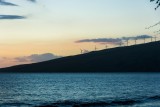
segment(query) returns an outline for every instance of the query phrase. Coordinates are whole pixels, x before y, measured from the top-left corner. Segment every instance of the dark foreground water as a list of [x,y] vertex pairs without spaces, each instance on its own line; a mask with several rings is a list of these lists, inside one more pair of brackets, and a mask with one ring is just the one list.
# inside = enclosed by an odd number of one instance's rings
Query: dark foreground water
[[121,107],[160,107],[160,74],[135,74],[130,74],[0,74],[0,107],[27,107],[42,106],[65,107],[110,107],[114,106]]

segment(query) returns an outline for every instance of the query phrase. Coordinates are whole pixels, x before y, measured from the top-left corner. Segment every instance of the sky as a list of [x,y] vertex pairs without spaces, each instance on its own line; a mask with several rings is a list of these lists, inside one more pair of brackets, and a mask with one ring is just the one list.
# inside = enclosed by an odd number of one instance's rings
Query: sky
[[[150,0],[0,0],[0,64],[0,68],[5,67],[16,65],[18,64],[33,63],[61,57],[66,56],[80,54],[80,48],[85,52],[94,51],[95,45],[98,50],[106,48],[106,43],[108,47],[113,47],[118,45],[116,40],[124,42],[126,37],[131,38],[130,44],[133,44],[133,39],[136,37],[140,38],[140,37],[146,36],[148,41],[151,39],[148,39],[156,34],[154,32],[159,30],[159,24],[156,26],[149,29],[145,29],[159,22],[160,22],[160,9],[155,10],[156,5],[155,2],[151,3],[150,4]],[[144,42],[141,38],[138,43]]]

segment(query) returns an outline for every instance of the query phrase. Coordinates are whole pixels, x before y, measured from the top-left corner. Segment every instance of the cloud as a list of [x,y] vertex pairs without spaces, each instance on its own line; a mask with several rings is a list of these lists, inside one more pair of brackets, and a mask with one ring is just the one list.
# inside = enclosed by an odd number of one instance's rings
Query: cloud
[[45,53],[43,54],[33,54],[28,56],[24,56],[20,57],[22,56],[18,57],[1,57],[0,55],[0,68],[12,66],[17,65],[26,64],[40,62],[54,59],[62,57],[63,56],[58,56],[51,53]]
[[77,43],[83,43],[87,42],[85,43],[90,42],[104,44],[121,45],[125,43],[124,42],[128,41],[126,40],[131,40],[140,39],[138,40],[145,39],[152,38],[152,36],[146,35],[140,35],[138,36],[125,37],[119,38],[104,38],[90,39],[84,39],[76,41],[74,42]]
[[[0,5],[7,6],[17,6],[19,5],[9,2],[4,1],[6,0],[0,0]],[[27,1],[35,3],[38,1],[36,0],[27,0]]]
[[139,35],[141,36],[136,36],[126,37],[122,37],[122,40],[131,40],[140,39],[138,40],[145,39],[152,38],[152,36],[148,35]]
[[116,44],[122,42],[122,39],[118,38],[99,38],[95,39],[85,39],[76,41],[75,43],[81,43],[88,42],[101,43],[105,43]]
[[2,61],[4,59],[0,57],[0,61]]
[[[26,19],[27,17],[26,16],[18,15],[13,15],[7,14],[9,15],[0,15],[0,20],[5,20],[3,19],[7,20],[20,19]],[[6,0],[0,0],[0,7],[1,5],[6,6],[20,6],[14,3],[9,2],[7,1],[6,3]],[[28,1],[34,3],[38,2],[36,1],[38,0],[22,0],[24,1]]]
[[25,19],[26,17],[25,16],[15,15],[0,15],[0,20],[8,20],[21,19]]
[[58,56],[51,53],[46,53],[44,54],[33,54],[29,56],[18,57],[14,58],[16,62],[23,62],[21,63],[26,62],[31,62],[36,63],[37,62],[41,62],[54,59],[59,58],[62,56]]
[[9,6],[18,6],[18,5],[13,3],[7,2],[4,0],[0,0],[0,5]]
[[38,0],[28,0],[26,1],[34,2],[34,3]]
[[146,35],[142,35],[135,37],[138,39],[142,39],[147,38],[145,39],[152,38],[152,36]]
[[28,58],[24,56],[25,57],[19,57],[13,58],[17,61],[15,62],[30,62]]
[[14,63],[12,58],[2,57],[0,57],[0,68],[7,67],[11,65],[12,65],[16,64]]

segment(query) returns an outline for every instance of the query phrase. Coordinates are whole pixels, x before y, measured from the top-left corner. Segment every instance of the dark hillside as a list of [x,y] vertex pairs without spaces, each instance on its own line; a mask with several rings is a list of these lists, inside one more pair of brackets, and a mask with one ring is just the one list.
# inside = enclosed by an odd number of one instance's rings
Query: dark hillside
[[122,47],[105,50],[98,51],[80,55],[66,57],[48,61],[39,63],[23,65],[16,66],[0,69],[0,72],[20,72],[25,73],[25,72],[29,73],[42,72],[49,72],[53,73],[62,72],[68,73],[66,72],[76,72],[74,73],[81,72],[159,72],[160,70],[160,42],[152,42],[152,43],[130,46],[126,47]]

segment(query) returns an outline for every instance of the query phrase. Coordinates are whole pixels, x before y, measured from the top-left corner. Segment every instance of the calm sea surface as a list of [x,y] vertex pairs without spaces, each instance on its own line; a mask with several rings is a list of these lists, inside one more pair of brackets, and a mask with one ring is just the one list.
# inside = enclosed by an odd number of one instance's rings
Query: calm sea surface
[[0,74],[0,107],[28,107],[43,106],[66,107],[113,107],[111,106],[120,107],[160,107],[160,74],[153,73],[145,74],[144,73],[138,74],[131,73],[123,74],[125,73],[119,74],[79,74],[73,74],[68,74]]

